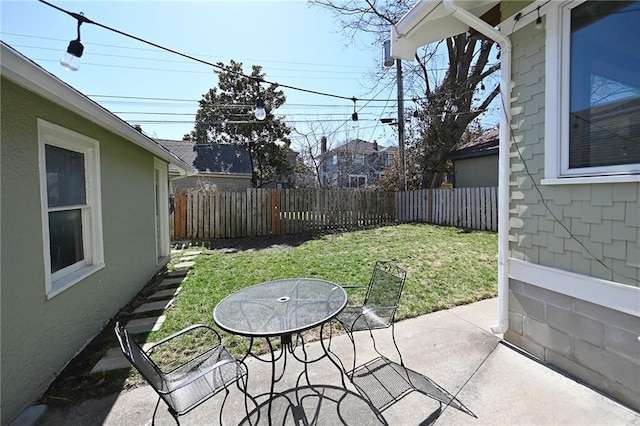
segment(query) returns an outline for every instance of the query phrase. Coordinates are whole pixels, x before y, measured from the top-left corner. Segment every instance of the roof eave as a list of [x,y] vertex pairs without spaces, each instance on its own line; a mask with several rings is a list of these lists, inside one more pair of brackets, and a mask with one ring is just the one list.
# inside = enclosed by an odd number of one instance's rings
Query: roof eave
[[[392,25],[391,34],[391,55],[397,59],[413,60],[419,47],[469,31],[469,26],[454,17],[445,8],[442,0],[421,0],[414,5],[396,24]],[[461,0],[456,3],[476,16],[481,16],[497,4],[499,0]]]
[[181,160],[152,140],[98,104],[45,70],[4,43],[0,43],[1,47],[0,55],[2,59],[0,63],[0,74],[9,80],[31,91],[56,104],[83,117],[128,140],[181,170],[181,173],[188,174],[196,172],[193,167]]

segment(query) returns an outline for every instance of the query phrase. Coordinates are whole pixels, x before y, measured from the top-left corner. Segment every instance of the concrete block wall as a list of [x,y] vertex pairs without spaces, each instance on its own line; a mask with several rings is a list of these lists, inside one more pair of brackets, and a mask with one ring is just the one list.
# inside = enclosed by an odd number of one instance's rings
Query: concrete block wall
[[503,338],[508,341],[524,349],[544,362],[593,387],[636,410],[640,410],[640,324],[640,318],[512,279],[510,283],[509,300],[509,329]]

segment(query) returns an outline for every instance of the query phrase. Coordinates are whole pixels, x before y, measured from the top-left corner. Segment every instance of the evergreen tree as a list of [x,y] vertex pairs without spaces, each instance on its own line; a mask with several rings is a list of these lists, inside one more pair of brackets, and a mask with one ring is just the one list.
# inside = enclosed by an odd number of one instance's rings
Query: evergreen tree
[[[227,70],[218,72],[219,84],[205,93],[199,103],[194,129],[182,138],[201,144],[233,144],[243,146],[248,149],[253,167],[251,180],[255,188],[277,180],[290,178],[293,172],[292,167],[286,160],[286,152],[291,142],[288,136],[292,130],[278,117],[271,113],[284,104],[286,100],[284,93],[277,89],[277,85],[261,83],[265,76],[260,66],[253,65],[251,74],[247,76],[243,73],[242,63],[231,60],[230,64],[216,63]],[[266,115],[265,120],[257,120],[254,115],[256,101],[259,97],[264,100]]]

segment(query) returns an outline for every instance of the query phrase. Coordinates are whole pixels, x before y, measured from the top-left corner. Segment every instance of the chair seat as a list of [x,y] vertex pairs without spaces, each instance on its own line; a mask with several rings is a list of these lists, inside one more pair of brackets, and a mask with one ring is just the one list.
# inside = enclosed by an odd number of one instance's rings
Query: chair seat
[[393,314],[393,309],[387,308],[379,308],[363,306],[361,307],[346,307],[336,318],[343,326],[347,331],[351,332],[365,330],[386,328],[390,326],[390,319]]
[[165,375],[166,392],[165,398],[170,401],[170,406],[180,415],[185,413],[214,394],[220,391],[228,384],[235,381],[239,377],[247,374],[246,367],[235,359],[223,346],[219,346],[197,357]]

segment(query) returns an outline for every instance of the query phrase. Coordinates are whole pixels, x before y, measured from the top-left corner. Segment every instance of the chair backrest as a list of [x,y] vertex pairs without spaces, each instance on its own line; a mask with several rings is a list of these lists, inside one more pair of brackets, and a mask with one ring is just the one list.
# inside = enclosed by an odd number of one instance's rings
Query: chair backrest
[[376,310],[377,315],[388,325],[392,322],[401,296],[406,276],[406,271],[390,261],[378,261],[375,265],[367,290],[364,302],[364,306],[371,307],[389,307],[389,309],[380,310]]
[[126,329],[117,322],[115,326],[115,332],[120,344],[120,347],[125,357],[157,392],[162,392],[167,390],[166,381],[162,372],[135,340],[130,337]]

